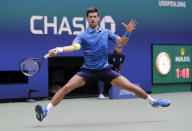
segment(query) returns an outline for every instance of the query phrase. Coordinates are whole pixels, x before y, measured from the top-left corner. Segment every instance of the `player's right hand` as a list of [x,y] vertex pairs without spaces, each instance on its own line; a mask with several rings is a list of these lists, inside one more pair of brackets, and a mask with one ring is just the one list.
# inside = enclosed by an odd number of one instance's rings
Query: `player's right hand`
[[49,49],[49,56],[52,57],[56,56],[58,53],[59,52],[55,49],[51,49],[50,51]]

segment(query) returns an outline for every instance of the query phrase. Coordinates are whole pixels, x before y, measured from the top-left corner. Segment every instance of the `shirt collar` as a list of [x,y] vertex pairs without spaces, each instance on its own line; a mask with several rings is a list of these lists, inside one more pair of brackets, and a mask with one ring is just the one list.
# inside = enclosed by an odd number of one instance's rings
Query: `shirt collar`
[[120,54],[117,54],[115,50],[114,51],[113,50],[114,54],[119,56],[122,55],[122,51]]
[[[87,29],[88,33],[90,33],[90,34],[96,31],[94,30],[92,30],[89,26]],[[101,32],[102,30],[99,26],[98,28],[98,32]]]

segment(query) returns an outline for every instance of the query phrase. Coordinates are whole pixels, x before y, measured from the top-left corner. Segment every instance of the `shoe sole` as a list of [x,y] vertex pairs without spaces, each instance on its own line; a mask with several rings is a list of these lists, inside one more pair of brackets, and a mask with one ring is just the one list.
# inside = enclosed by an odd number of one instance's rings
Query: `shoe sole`
[[41,123],[43,119],[43,111],[41,106],[39,105],[38,105],[35,107],[36,117]]
[[163,106],[161,107],[166,107],[170,106],[171,103],[167,104],[169,105]]

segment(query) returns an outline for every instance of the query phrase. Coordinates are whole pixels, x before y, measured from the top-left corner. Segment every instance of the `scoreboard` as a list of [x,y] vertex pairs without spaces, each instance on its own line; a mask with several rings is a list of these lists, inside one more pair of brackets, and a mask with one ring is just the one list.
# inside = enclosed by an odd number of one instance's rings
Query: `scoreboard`
[[192,83],[192,62],[191,58],[192,54],[192,45],[152,45],[152,54],[153,52],[152,59],[152,64],[153,62],[152,71],[153,73],[152,78],[153,84],[157,84],[182,83]]

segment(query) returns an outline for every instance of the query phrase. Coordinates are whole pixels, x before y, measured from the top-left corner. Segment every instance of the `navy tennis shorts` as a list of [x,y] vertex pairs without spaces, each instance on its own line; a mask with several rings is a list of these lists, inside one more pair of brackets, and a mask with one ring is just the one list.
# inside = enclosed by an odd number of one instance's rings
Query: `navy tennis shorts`
[[85,69],[81,68],[83,69],[77,73],[77,75],[83,78],[86,82],[87,83],[98,80],[101,80],[110,84],[112,80],[122,75],[118,73],[111,69],[110,65],[109,67],[106,68],[102,70],[97,70]]

